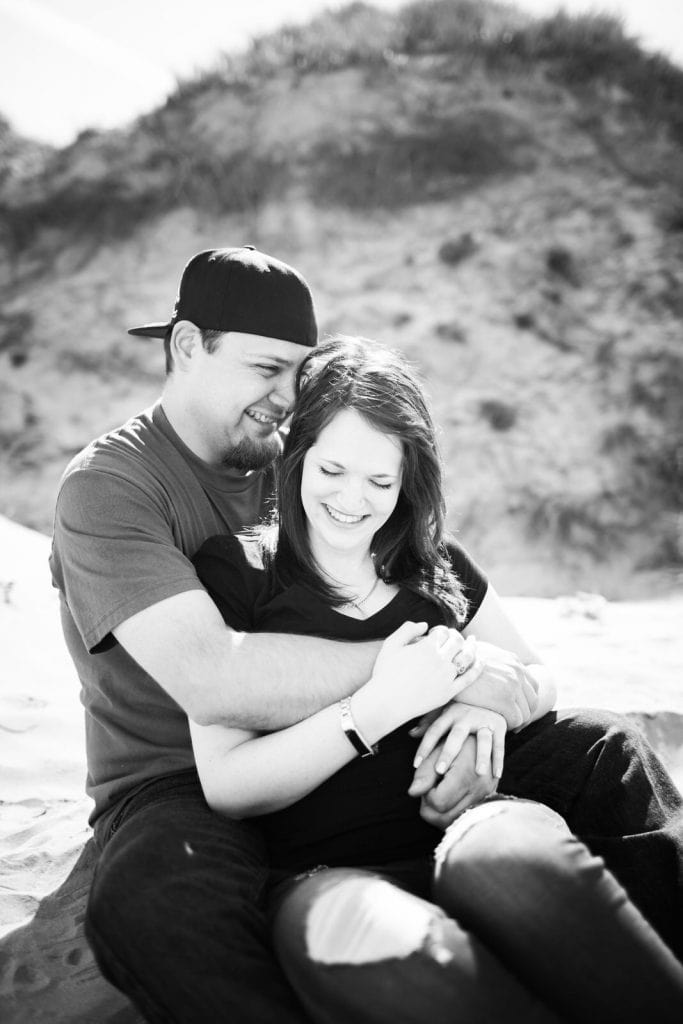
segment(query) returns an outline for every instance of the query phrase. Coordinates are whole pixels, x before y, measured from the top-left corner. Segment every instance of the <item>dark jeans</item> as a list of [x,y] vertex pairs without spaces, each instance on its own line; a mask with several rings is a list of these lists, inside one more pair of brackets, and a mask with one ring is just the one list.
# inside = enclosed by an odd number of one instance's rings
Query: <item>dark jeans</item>
[[[266,910],[268,871],[265,853],[258,831],[248,824],[222,818],[208,810],[194,772],[155,781],[129,800],[104,846],[89,903],[85,930],[105,977],[125,992],[150,1022],[253,1024],[273,1020],[287,1024],[301,1024],[309,1019],[290,988],[272,952]],[[683,817],[681,797],[644,739],[624,720],[604,712],[553,713],[509,738],[501,792],[540,801],[557,810],[593,853],[601,856],[638,906],[679,957],[683,959]]]
[[683,798],[641,732],[621,716],[598,710],[565,710],[553,712],[520,732],[506,737],[506,759],[500,792],[545,803],[563,817],[572,832],[584,842],[593,854],[600,856],[646,918],[683,963]]
[[683,967],[645,921],[601,861],[571,834],[562,819],[542,804],[500,796],[464,813],[449,829],[437,852],[435,875],[429,901],[404,888],[405,868],[396,880],[392,864],[379,874],[355,868],[320,869],[276,887],[273,930],[277,956],[316,1024],[423,1024],[427,1020],[488,1024],[502,1020],[511,1024],[587,1024],[640,1024],[648,1018],[678,1024],[683,1013]]
[[160,779],[147,786],[128,802],[102,852],[93,880],[84,928],[103,975],[126,994],[148,1020],[157,1024],[235,1024],[277,1021],[286,1024],[302,1024],[306,1019],[272,952],[264,905],[268,870],[265,848],[257,829],[246,823],[223,818],[208,809],[195,771]]

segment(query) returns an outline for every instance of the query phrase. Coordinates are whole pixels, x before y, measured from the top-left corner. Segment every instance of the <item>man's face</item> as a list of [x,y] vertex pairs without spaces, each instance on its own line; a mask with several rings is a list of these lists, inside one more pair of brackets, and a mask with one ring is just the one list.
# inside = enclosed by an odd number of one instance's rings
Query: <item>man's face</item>
[[287,341],[238,332],[225,332],[213,353],[207,353],[199,341],[183,374],[183,401],[186,414],[181,435],[192,450],[208,463],[229,465],[241,470],[258,469],[270,464],[282,449],[278,430],[290,412],[294,399],[294,385],[297,368],[310,349]]

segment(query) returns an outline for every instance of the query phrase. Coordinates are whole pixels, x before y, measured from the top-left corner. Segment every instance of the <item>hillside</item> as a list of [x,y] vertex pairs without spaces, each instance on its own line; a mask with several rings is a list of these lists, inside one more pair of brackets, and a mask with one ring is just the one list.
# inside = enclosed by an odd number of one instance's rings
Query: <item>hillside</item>
[[297,265],[313,286],[323,331],[359,332],[404,349],[422,366],[443,432],[452,522],[504,592],[550,594],[578,588],[613,596],[642,595],[680,583],[683,560],[683,402],[683,208],[680,202],[683,147],[683,71],[642,51],[606,17],[529,19],[503,4],[421,0],[392,15],[357,3],[301,28],[281,30],[180,87],[163,107],[121,131],[82,134],[71,147],[14,163],[0,178],[0,288],[0,513],[46,531],[63,465],[90,437],[109,428],[156,397],[163,368],[158,347],[126,337],[125,326],[169,314],[181,267],[192,252],[209,246],[250,242]]

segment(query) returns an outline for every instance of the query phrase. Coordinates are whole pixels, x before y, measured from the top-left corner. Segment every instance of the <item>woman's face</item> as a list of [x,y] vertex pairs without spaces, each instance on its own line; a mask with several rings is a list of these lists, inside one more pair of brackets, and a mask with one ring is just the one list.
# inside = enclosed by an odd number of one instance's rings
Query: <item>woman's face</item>
[[395,436],[381,433],[354,410],[342,410],[323,429],[304,457],[301,488],[301,499],[307,519],[311,549],[317,559],[327,551],[361,553],[369,550],[373,536],[390,517],[396,505],[400,491],[403,459],[401,443]]

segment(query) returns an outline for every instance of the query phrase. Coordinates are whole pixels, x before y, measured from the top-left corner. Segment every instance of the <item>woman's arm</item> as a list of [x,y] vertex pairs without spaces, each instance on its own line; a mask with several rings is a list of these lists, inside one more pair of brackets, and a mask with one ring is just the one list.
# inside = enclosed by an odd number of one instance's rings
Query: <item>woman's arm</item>
[[[200,726],[190,723],[193,746],[199,774],[207,801],[214,810],[238,818],[268,813],[287,806],[306,795],[357,755],[342,727],[339,705],[334,704],[279,732],[261,734],[220,726]],[[351,697],[351,710],[358,729],[370,746],[405,722],[455,696],[459,683],[454,677],[452,659],[460,643],[458,637],[427,636],[417,640],[425,632],[426,624],[406,623],[384,642],[372,678]]]
[[[464,636],[476,635],[477,641],[477,655],[482,664],[482,671],[476,681],[461,691],[458,700],[468,704],[488,708],[503,715],[509,728],[520,728],[539,718],[553,708],[556,700],[556,687],[551,673],[508,616],[497,593],[490,585],[483,601],[475,615],[463,631]],[[511,708],[509,693],[520,694],[520,683],[524,698],[521,703],[517,695]]]

